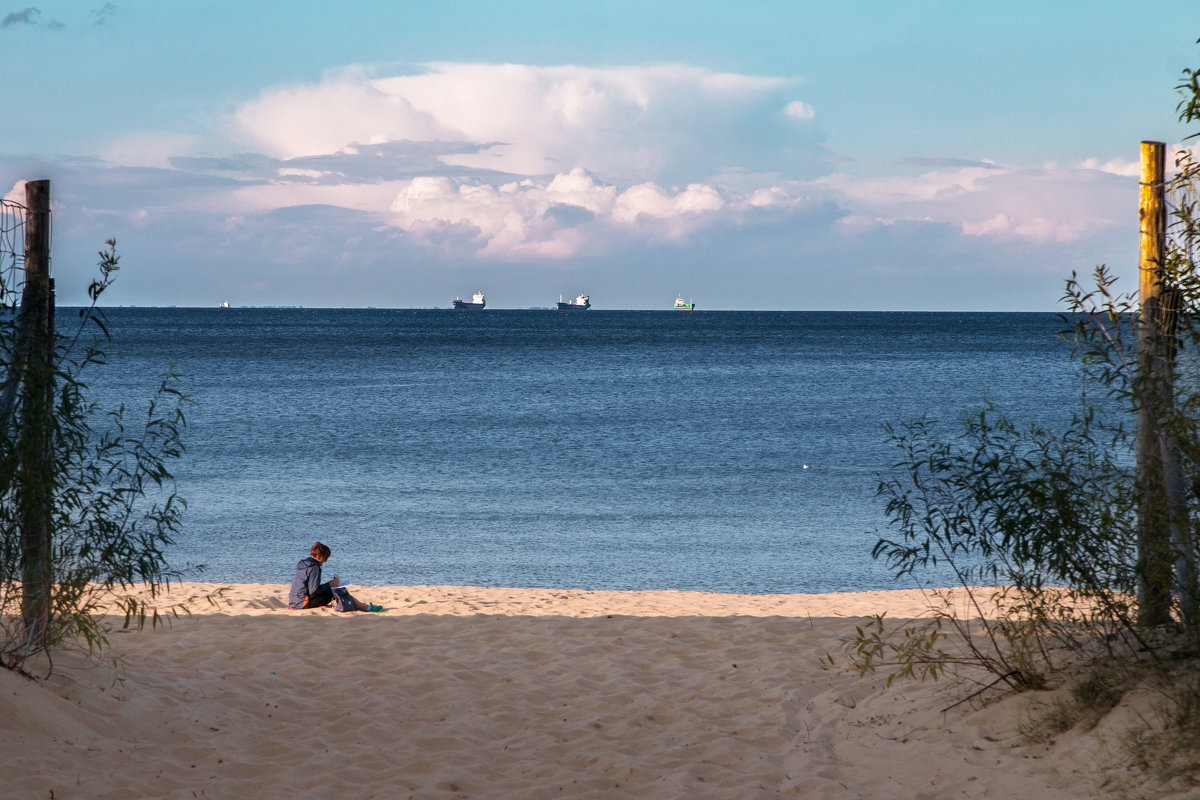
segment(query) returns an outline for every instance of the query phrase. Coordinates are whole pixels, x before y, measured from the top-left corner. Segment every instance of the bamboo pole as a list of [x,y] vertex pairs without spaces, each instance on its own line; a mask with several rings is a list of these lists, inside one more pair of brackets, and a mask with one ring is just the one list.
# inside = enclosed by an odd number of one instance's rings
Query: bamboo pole
[[27,646],[34,650],[44,645],[49,634],[52,605],[52,551],[51,520],[53,485],[52,417],[53,413],[54,379],[52,314],[53,302],[50,278],[50,183],[46,180],[26,182],[25,280],[19,315],[20,333],[27,343],[22,385],[22,421],[18,444],[20,464],[17,485],[17,503],[21,524],[20,539],[22,583],[21,606]]

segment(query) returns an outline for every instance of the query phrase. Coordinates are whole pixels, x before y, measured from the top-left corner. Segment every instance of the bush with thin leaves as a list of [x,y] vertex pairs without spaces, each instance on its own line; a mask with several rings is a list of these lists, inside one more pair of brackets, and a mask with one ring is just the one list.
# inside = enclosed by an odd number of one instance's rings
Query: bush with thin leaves
[[[968,417],[958,435],[946,436],[930,420],[918,420],[887,429],[900,457],[878,487],[893,534],[880,539],[872,552],[898,576],[914,579],[951,575],[968,602],[969,626],[960,608],[933,598],[929,627],[886,630],[882,618],[844,642],[848,656],[861,670],[886,665],[905,675],[934,676],[948,667],[975,666],[1016,688],[1041,687],[1060,664],[1099,659],[1130,664],[1159,661],[1200,650],[1200,589],[1197,585],[1196,555],[1200,538],[1200,278],[1195,267],[1200,234],[1200,167],[1188,149],[1180,149],[1167,190],[1169,218],[1161,276],[1161,331],[1139,344],[1143,310],[1136,295],[1117,293],[1113,274],[1099,266],[1089,290],[1073,275],[1067,283],[1062,335],[1070,344],[1082,387],[1078,405],[1056,429],[1019,424],[990,402]],[[1184,123],[1200,122],[1200,72],[1185,70],[1178,113]],[[1151,584],[1161,587],[1165,613],[1143,616]],[[958,634],[958,649],[934,648],[947,624]],[[1143,459],[1159,472],[1149,482]]]
[[[0,285],[0,363],[3,369],[0,393],[8,401],[0,411],[0,666],[25,673],[35,663],[48,672],[53,666],[52,652],[63,646],[80,646],[94,654],[105,651],[112,626],[107,615],[116,614],[126,627],[158,623],[160,616],[152,600],[180,575],[168,565],[167,550],[180,526],[185,503],[177,494],[169,464],[183,454],[184,411],[188,400],[178,389],[179,377],[171,367],[159,382],[145,413],[134,418],[123,406],[105,411],[92,399],[85,378],[105,363],[104,345],[109,337],[97,300],[111,284],[119,262],[112,239],[100,253],[99,276],[89,287],[90,306],[82,310],[69,336],[55,332],[52,348],[53,395],[46,393],[44,403],[31,400],[34,395],[16,390],[29,373],[28,360],[22,351],[18,304],[14,287]],[[21,533],[30,500],[19,484],[34,462],[42,472],[50,535],[50,605],[46,630],[32,630],[21,612],[24,593]],[[31,452],[20,432],[32,425],[42,425],[49,434],[46,452]]]

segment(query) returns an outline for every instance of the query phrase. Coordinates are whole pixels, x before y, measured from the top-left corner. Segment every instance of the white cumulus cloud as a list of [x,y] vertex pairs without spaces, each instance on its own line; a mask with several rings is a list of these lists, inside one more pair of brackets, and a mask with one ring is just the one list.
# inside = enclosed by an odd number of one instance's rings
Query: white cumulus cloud
[[[1131,192],[1136,191],[1136,165],[1121,159],[1081,159],[1070,165],[1011,166],[980,159],[943,156],[906,158],[868,176],[832,173],[812,105],[795,97],[797,81],[789,77],[742,75],[671,63],[607,68],[431,62],[411,74],[380,73],[369,66],[333,70],[319,81],[274,87],[241,105],[231,119],[236,137],[226,155],[198,155],[196,142],[179,136],[138,135],[110,146],[105,159],[162,183],[162,196],[140,197],[124,214],[139,225],[174,213],[214,215],[248,237],[254,228],[311,231],[312,248],[350,220],[360,235],[438,251],[449,261],[552,261],[666,244],[681,250],[739,232],[803,230],[808,240],[874,236],[949,237],[986,247],[1002,241],[1032,248],[1087,240],[1128,223]],[[101,180],[109,198],[122,185],[116,172]]]
[[[576,254],[586,244],[600,245],[615,233],[668,240],[679,238],[696,229],[728,219],[722,212],[735,216],[755,204],[741,196],[726,197],[712,185],[693,184],[681,189],[669,189],[647,181],[623,190],[601,182],[580,167],[547,180],[527,179],[494,186],[478,181],[436,177],[415,177],[400,191],[390,206],[393,224],[418,236],[453,235],[471,243],[480,257],[564,257]],[[777,190],[778,204],[791,201],[783,189]]]
[[[779,187],[816,174],[822,151],[811,126],[787,125],[784,118],[810,120],[815,112],[808,104],[782,97],[797,83],[791,78],[724,73],[678,64],[601,68],[509,64],[431,63],[415,74],[378,76],[359,66],[328,73],[319,83],[276,87],[240,107],[233,118],[241,141],[266,155],[272,173],[259,161],[250,161],[265,180],[238,189],[232,208],[241,213],[282,203],[326,203],[376,213],[415,240],[465,248],[482,258],[563,258],[617,235],[639,240],[678,240],[701,227],[727,222],[752,209],[799,205],[793,190]],[[435,168],[389,180],[380,165],[391,152],[417,153],[422,146]],[[741,171],[761,178],[754,186],[734,191],[713,177]],[[349,175],[376,175],[374,180],[351,180]],[[392,194],[380,204],[385,188]]]
[[[671,64],[606,68],[434,62],[417,74],[370,78],[364,68],[349,68],[328,74],[320,83],[272,88],[239,108],[233,117],[241,139],[277,158],[292,158],[343,151],[356,145],[398,141],[462,141],[488,145],[484,151],[443,156],[443,163],[522,175],[552,175],[580,166],[618,181],[654,179],[671,170],[692,169],[701,177],[734,165],[722,162],[764,148],[779,149],[780,141],[753,141],[754,122],[778,112],[779,93],[796,83],[789,78],[721,73],[696,67]],[[769,137],[782,134],[763,125],[760,130]]]
[[815,118],[815,109],[808,104],[801,101],[793,101],[788,104],[784,110],[785,115],[796,120],[807,121],[811,120]]

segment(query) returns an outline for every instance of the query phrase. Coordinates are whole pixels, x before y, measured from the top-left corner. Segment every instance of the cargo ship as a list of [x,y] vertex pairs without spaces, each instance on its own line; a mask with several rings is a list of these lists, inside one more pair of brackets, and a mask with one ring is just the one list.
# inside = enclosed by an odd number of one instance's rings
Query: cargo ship
[[561,295],[557,306],[559,310],[585,310],[590,308],[590,297],[584,294],[580,294],[572,301],[568,302],[564,302]]
[[694,302],[689,302],[685,303],[681,295],[676,298],[673,308],[675,310],[684,310],[689,311],[694,310],[695,306]]
[[453,308],[457,310],[480,310],[486,307],[484,292],[475,292],[470,302],[457,298],[453,302]]

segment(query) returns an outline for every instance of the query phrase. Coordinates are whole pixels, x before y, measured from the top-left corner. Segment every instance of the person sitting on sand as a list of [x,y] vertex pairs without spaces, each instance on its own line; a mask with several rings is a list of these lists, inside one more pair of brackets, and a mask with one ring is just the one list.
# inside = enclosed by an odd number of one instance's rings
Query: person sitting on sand
[[[340,578],[336,575],[326,583],[321,583],[321,567],[331,556],[331,549],[317,540],[310,549],[310,555],[298,563],[289,594],[289,607],[293,609],[310,609],[329,605],[334,600],[334,588],[340,586]],[[374,612],[382,611],[382,606],[368,604],[351,597],[358,610]]]

